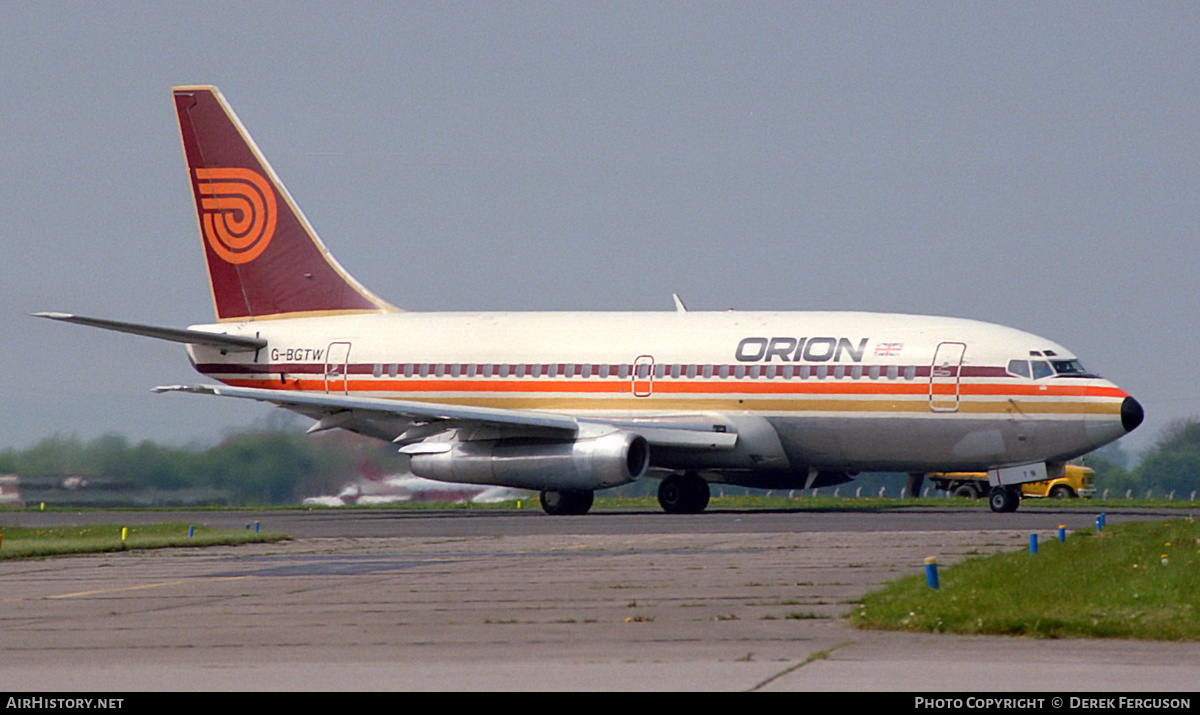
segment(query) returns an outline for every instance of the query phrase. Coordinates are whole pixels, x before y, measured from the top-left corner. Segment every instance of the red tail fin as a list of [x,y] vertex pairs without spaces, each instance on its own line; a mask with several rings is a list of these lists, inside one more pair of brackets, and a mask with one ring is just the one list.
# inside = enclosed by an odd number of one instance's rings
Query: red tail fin
[[342,313],[392,311],[396,309],[367,290],[350,275],[330,255],[219,91],[211,86],[174,87],[173,91],[185,157],[187,161],[218,321]]

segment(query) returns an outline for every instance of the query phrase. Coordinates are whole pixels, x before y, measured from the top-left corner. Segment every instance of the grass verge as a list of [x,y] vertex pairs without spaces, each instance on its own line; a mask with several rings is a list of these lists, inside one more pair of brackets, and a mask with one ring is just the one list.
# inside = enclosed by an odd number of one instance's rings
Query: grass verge
[[[101,525],[30,528],[16,527],[0,527],[0,560],[34,558],[105,552],[178,547],[199,547],[273,542],[287,539],[286,535],[276,532],[256,532],[246,529],[218,530],[195,525],[192,538],[188,536],[188,524],[164,523],[139,526]],[[124,541],[122,537],[122,528],[127,529]]]
[[1055,540],[1041,544],[1038,553],[1006,553],[969,559],[939,572],[940,590],[928,588],[924,573],[904,578],[866,597],[850,619],[859,627],[914,631],[1017,635],[1039,637],[1099,637],[1191,641],[1200,640],[1200,522],[1183,519],[1163,522],[1133,522],[1111,527],[1101,532],[1083,531],[1072,533],[1064,544]]

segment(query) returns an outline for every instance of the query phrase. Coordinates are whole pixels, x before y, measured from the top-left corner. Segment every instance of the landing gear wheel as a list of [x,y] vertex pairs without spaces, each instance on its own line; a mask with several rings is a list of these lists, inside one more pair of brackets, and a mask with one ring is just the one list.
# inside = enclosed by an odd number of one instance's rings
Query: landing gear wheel
[[662,480],[658,492],[658,498],[660,505],[665,512],[673,514],[693,514],[702,512],[707,507],[710,497],[710,490],[707,482],[696,474],[691,472],[684,474],[674,474]]
[[993,512],[1004,513],[1015,512],[1019,506],[1020,502],[1020,495],[1019,488],[994,486],[989,495],[989,506]]
[[540,502],[543,509],[548,515],[582,515],[588,512],[593,504],[594,492],[590,491],[561,491],[543,490],[540,494]]

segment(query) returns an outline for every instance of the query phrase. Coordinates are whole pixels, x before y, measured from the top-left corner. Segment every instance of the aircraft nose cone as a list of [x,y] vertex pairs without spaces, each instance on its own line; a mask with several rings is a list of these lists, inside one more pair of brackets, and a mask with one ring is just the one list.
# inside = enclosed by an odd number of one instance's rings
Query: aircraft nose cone
[[1141,405],[1133,397],[1127,397],[1122,401],[1121,412],[1121,417],[1122,425],[1126,432],[1131,432],[1141,424],[1144,418],[1144,411]]

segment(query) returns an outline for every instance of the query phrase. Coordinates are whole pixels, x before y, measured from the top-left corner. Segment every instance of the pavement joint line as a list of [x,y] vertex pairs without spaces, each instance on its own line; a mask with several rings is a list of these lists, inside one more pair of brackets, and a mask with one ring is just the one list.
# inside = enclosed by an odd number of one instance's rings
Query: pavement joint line
[[792,665],[749,688],[748,692],[758,691],[776,680],[792,673],[809,664],[819,660],[825,660],[836,651],[848,646],[855,644],[855,641],[851,640],[829,648],[812,653],[807,658],[800,662]]

